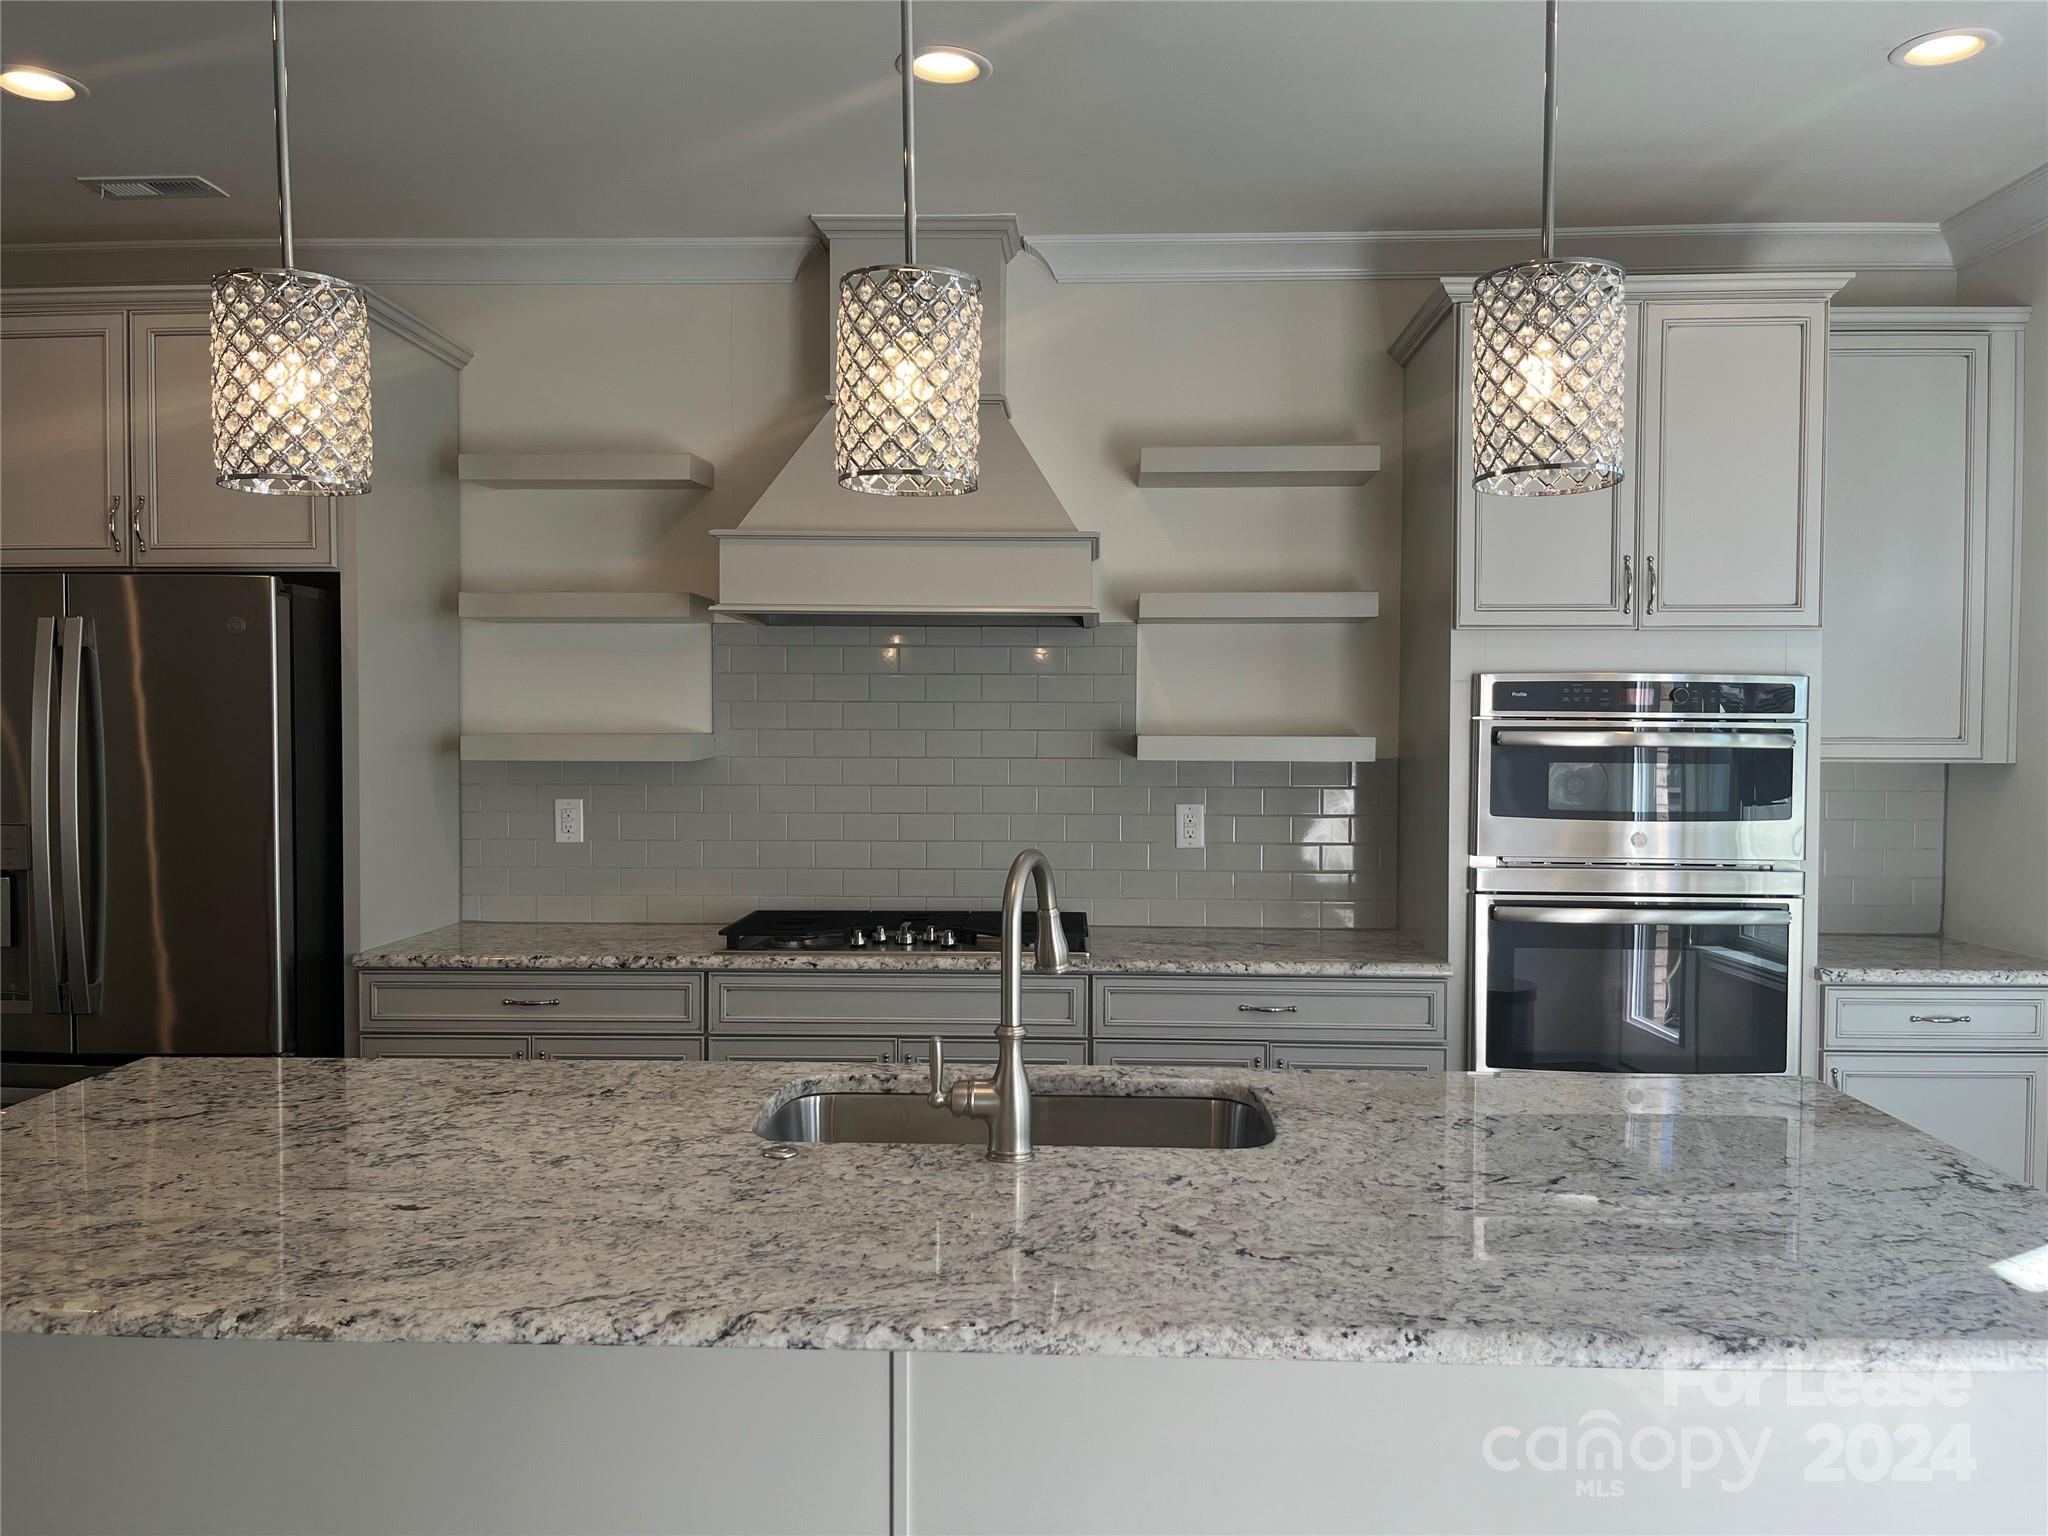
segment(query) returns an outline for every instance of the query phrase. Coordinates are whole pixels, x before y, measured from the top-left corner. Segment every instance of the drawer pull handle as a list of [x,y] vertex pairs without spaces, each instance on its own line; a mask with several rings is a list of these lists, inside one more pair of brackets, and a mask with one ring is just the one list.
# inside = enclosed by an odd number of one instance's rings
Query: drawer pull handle
[[1260,1005],[1240,1004],[1237,1010],[1243,1013],[1279,1014],[1292,1014],[1298,1012],[1298,1005]]
[[553,1007],[560,1006],[560,998],[508,998],[501,999],[502,1006],[519,1007]]
[[1968,1024],[1972,1022],[1972,1015],[1950,1015],[1934,1014],[1922,1015],[1909,1015],[1909,1022],[1917,1024],[1935,1024],[1939,1025]]

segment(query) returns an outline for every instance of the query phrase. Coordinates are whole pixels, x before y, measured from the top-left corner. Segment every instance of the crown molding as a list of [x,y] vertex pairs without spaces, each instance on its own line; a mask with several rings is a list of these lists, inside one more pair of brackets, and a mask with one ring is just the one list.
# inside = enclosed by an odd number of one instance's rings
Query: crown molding
[[[1626,278],[1626,299],[1688,302],[1795,300],[1829,301],[1855,276],[1850,272],[1794,272],[1746,271],[1714,274],[1675,273],[1631,274]],[[1462,303],[1470,303],[1477,278],[1469,276],[1441,278],[1386,350],[1396,363],[1405,366],[1434,331]]]
[[[440,285],[790,283],[818,245],[815,236],[678,239],[317,239],[298,242],[301,264],[367,284]],[[275,259],[275,240],[253,241],[161,241],[12,244],[0,248],[0,268],[9,284],[61,281],[204,280],[217,270]]]
[[1874,332],[1880,333],[1908,329],[1927,329],[1945,331],[2024,331],[2031,313],[2029,306],[1850,306],[1834,308],[1830,317],[1831,334]]
[[[994,237],[1002,240],[1004,261],[1013,260],[1026,246],[1015,214],[957,215],[918,215],[917,226],[920,237],[939,239],[950,237]],[[861,215],[811,215],[811,222],[825,241],[847,237],[886,237],[900,234],[903,227],[902,213]]]
[[1958,268],[1996,253],[2048,227],[2048,165],[2043,165],[1943,222],[1941,229]]
[[[202,283],[9,288],[0,292],[0,309],[9,315],[125,311],[152,313],[206,311],[211,301],[210,285]],[[468,365],[473,353],[411,311],[370,288],[363,289],[371,319],[459,371]]]
[[[1538,241],[1536,230],[1312,232],[1287,234],[1059,235],[1034,238],[1028,244],[1060,282],[1123,282],[1339,280],[1378,277],[1435,277],[1447,271],[1480,271],[1531,257]],[[1954,264],[1941,226],[1930,223],[1858,224],[1725,224],[1584,227],[1559,231],[1560,242],[1580,250],[1597,243],[1598,255],[1629,267],[1672,272],[1857,270],[1949,270]]]

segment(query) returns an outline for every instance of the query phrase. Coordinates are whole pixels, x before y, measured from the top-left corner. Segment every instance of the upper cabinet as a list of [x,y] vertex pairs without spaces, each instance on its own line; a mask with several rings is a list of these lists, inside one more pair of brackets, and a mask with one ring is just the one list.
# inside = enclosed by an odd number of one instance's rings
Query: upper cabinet
[[[1410,370],[1410,411],[1443,409],[1451,415],[1457,514],[1457,622],[1461,627],[1530,626],[1581,628],[1815,627],[1820,623],[1821,461],[1829,302],[1841,275],[1630,278],[1625,480],[1612,491],[1543,498],[1502,497],[1471,486],[1469,281],[1446,281],[1444,301],[1416,318],[1394,353]],[[1444,377],[1451,384],[1438,405],[1417,400],[1418,383]],[[1426,348],[1455,348],[1448,365],[1414,367]]]
[[212,459],[209,316],[204,313],[133,314],[129,318],[129,427],[133,501],[130,520],[135,564],[150,567],[184,565],[323,566],[331,564],[331,502],[328,498],[259,495],[217,486]]
[[0,459],[0,560],[9,565],[102,566],[127,564],[126,334],[122,314],[10,314],[0,317]]
[[1832,323],[1827,437],[1828,539],[1825,585],[1824,689],[1818,700],[1823,754],[1829,758],[2013,762],[2019,631],[2014,589],[2020,571],[2018,516],[2025,309],[1869,309],[1836,310]]
[[148,311],[111,302],[70,312],[7,312],[0,333],[0,435],[8,445],[0,475],[0,563],[12,568],[106,566],[148,568],[252,566],[267,569],[332,567],[332,502],[326,498],[261,496],[217,487],[212,466],[208,318],[205,310]]

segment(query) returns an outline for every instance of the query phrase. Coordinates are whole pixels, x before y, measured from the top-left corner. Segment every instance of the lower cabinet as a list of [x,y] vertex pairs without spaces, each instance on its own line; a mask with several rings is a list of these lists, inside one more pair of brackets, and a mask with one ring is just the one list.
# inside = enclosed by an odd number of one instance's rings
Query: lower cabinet
[[648,1036],[607,1036],[564,1034],[540,1036],[392,1033],[366,1032],[361,1036],[360,1053],[365,1058],[404,1057],[436,1059],[631,1060],[703,1060],[705,1043],[697,1037],[671,1038]]
[[2039,1187],[2048,1187],[2048,1137],[2044,1137],[2044,1120],[2048,1120],[2048,1053],[1897,1053],[1831,1052],[1825,1062],[1826,1077],[1834,1087],[1999,1169],[2011,1178]]
[[[929,1045],[926,1037],[902,1038],[774,1035],[712,1038],[709,1059],[740,1061],[833,1062],[851,1064],[896,1063],[921,1066],[929,1060]],[[1086,1043],[1080,1040],[1044,1040],[1027,1037],[1023,1051],[1027,1063],[1081,1065],[1086,1061]],[[997,1054],[993,1033],[964,1037],[943,1036],[947,1061],[955,1063],[994,1063]]]
[[1444,1047],[1400,1047],[1250,1040],[1159,1041],[1097,1038],[1093,1059],[1097,1065],[1150,1066],[1238,1066],[1283,1069],[1445,1071],[1448,1055]]

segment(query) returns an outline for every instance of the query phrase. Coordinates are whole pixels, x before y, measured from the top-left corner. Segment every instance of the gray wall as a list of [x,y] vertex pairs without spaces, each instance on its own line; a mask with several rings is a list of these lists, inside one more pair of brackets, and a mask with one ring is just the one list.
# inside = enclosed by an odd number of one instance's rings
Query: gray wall
[[1823,932],[1902,934],[1939,933],[1943,915],[1944,824],[1946,769],[1939,763],[1823,763],[1821,810],[1818,826],[1822,863],[1820,927]]
[[[1063,903],[1099,923],[1314,927],[1393,927],[1395,765],[1160,763],[1135,760],[1135,625],[1110,623],[1095,630],[715,625],[712,629],[718,757],[696,764],[467,763],[463,771],[463,912],[476,919],[725,921],[755,907],[989,906],[1017,848],[1036,843],[1054,859]],[[551,803],[558,795],[586,799],[586,843],[552,842]],[[1174,806],[1205,803],[1208,847],[1184,851],[1173,847]]]

